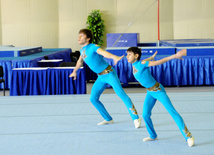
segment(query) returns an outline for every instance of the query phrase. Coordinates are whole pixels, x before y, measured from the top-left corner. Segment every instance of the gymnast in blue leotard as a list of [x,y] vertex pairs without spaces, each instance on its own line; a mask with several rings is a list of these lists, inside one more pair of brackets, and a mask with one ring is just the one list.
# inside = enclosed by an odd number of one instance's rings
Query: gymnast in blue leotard
[[161,102],[172,117],[176,123],[183,136],[187,142],[190,147],[194,145],[194,138],[188,130],[182,118],[173,106],[163,86],[154,79],[149,69],[150,66],[154,66],[162,64],[172,59],[182,59],[182,56],[186,55],[186,50],[182,50],[175,54],[157,61],[149,61],[155,56],[157,52],[151,57],[147,59],[140,61],[141,55],[141,51],[142,50],[137,47],[130,47],[127,51],[127,59],[129,63],[132,63],[134,77],[135,77],[137,81],[139,81],[141,85],[145,87],[147,90],[147,94],[144,102],[143,109],[143,116],[146,126],[147,129],[149,133],[150,137],[144,138],[143,141],[150,141],[155,140],[157,139],[157,135],[154,129],[152,121],[150,117],[151,117],[151,112],[157,100]]
[[75,81],[76,77],[76,72],[82,65],[84,61],[87,64],[91,70],[98,74],[98,77],[93,86],[91,92],[90,100],[95,107],[99,112],[104,119],[105,120],[97,124],[98,125],[112,124],[114,122],[112,118],[105,108],[103,104],[99,101],[100,96],[108,84],[110,84],[113,88],[115,92],[122,100],[125,104],[131,117],[134,122],[135,128],[139,128],[141,123],[141,122],[138,115],[133,103],[132,102],[125,92],[122,87],[119,79],[116,72],[113,67],[108,64],[104,59],[103,57],[113,59],[115,64],[121,59],[123,58],[123,56],[119,57],[101,49],[100,47],[92,43],[93,36],[91,31],[87,29],[81,29],[79,32],[79,37],[78,42],[82,47],[80,51],[81,54],[73,71],[70,75],[69,77],[73,77]]

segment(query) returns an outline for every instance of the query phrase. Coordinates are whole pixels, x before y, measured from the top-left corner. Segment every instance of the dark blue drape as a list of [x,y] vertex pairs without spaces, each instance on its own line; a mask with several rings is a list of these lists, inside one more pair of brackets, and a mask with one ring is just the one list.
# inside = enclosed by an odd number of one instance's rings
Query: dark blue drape
[[46,93],[47,95],[58,94],[86,94],[86,87],[85,70],[83,69],[79,69],[77,72],[77,79],[75,80],[72,79],[74,78],[69,78],[69,75],[72,73],[73,69],[52,69],[51,68],[47,70],[47,78],[48,82],[47,85],[47,89]]
[[74,80],[68,76],[72,73],[73,69],[69,68],[44,68],[42,69],[38,69],[34,70],[28,69],[21,70],[21,69],[16,70],[12,70],[11,85],[10,94],[11,96],[22,95],[50,95],[69,94],[86,94],[86,87],[85,70],[80,68],[77,72],[77,80]]
[[[190,57],[184,57],[184,60],[180,60],[176,59],[169,61],[161,65],[150,67],[151,72],[154,78],[159,82],[165,86],[177,86],[198,85],[214,85],[214,57],[212,56],[196,56],[192,57],[188,56]],[[126,58],[123,58],[122,60],[117,63],[117,65],[113,66],[113,60],[111,59],[106,59],[107,62],[114,67],[116,71],[121,82],[125,84],[123,85],[127,87],[129,82],[136,82],[135,78],[133,76],[132,69],[132,65],[128,63]],[[156,57],[156,61],[161,59],[165,57]],[[144,59],[146,58],[142,58],[140,59]]]

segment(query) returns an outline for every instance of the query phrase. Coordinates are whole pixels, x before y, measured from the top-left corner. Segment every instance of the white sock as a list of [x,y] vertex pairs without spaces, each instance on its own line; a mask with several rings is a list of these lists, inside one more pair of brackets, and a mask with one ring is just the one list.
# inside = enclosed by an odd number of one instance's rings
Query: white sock
[[149,137],[145,138],[142,140],[145,142],[146,141],[150,141],[157,140],[157,136],[155,139],[153,139]]
[[96,125],[104,125],[109,124],[113,124],[115,122],[113,120],[109,121],[104,120],[104,121],[101,122]]
[[192,138],[188,138],[187,141],[189,147],[191,147],[195,144],[194,137],[190,137]]
[[135,128],[139,128],[141,125],[141,119],[139,118],[140,119],[135,119],[134,122]]

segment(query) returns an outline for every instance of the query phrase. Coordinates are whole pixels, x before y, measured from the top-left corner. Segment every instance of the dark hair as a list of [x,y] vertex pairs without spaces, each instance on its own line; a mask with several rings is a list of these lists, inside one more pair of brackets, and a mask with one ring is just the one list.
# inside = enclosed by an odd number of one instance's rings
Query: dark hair
[[85,34],[87,38],[90,38],[89,43],[92,43],[93,39],[93,34],[91,30],[87,29],[82,29],[78,32],[80,33],[78,34],[83,33]]
[[133,52],[135,56],[135,54],[138,54],[139,55],[137,59],[138,60],[140,60],[141,56],[141,49],[137,47],[132,47],[128,48],[127,52]]

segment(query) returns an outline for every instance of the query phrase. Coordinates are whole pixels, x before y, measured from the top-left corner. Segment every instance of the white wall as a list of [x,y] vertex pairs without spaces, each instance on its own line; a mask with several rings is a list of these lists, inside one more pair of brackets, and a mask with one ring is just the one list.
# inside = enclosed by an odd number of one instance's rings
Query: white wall
[[12,45],[20,47],[25,46],[43,46],[44,48],[49,47],[58,47],[58,0],[1,0],[1,15],[2,37],[2,45]]
[[1,20],[2,22],[1,17],[1,11],[2,13],[1,8],[1,0],[0,3],[0,46],[2,43],[2,25]]
[[169,40],[174,38],[173,27],[173,14],[174,16],[173,9],[173,1],[171,0],[160,0],[160,9],[159,13],[160,19],[160,40]]
[[115,26],[114,22],[116,18],[115,19],[116,9],[116,1],[114,0],[59,0],[59,47],[72,47],[73,51],[81,49],[77,42],[78,38],[78,33],[80,29],[85,28],[86,28],[87,24],[86,26],[87,17],[92,10],[99,9],[102,14],[102,18],[105,20],[106,32],[107,33]]
[[[140,42],[156,42],[158,38],[157,17],[157,0],[0,0],[0,18],[1,22],[0,27],[0,42],[4,45],[27,46],[43,46],[43,48],[71,48],[75,50],[81,49],[77,42],[78,32],[81,28],[85,28],[88,14],[95,9],[101,9],[102,17],[105,21],[106,29],[106,33],[119,33],[123,32],[128,33],[140,33]],[[160,0],[160,40],[171,39],[206,38],[214,38],[214,10],[212,7],[214,4],[214,0]],[[126,29],[131,21],[132,25]],[[105,43],[103,47],[106,47],[106,38]]]
[[[115,27],[116,27],[116,32],[129,33],[139,33],[140,35],[140,40],[141,42],[157,40],[157,4],[150,0],[143,0],[145,1],[140,0],[136,1],[136,2],[132,0],[118,0],[117,3],[117,19]],[[131,22],[131,26],[128,26],[130,22]],[[150,9],[147,11],[148,7]]]
[[174,39],[194,39],[209,38],[214,39],[214,11],[213,7],[214,5],[214,1],[212,0],[174,0],[174,28],[173,26],[174,32]]

